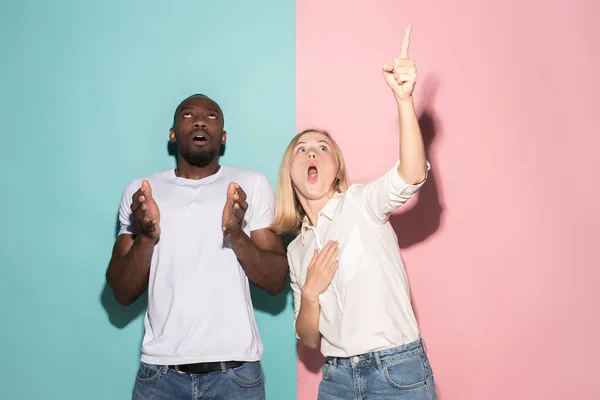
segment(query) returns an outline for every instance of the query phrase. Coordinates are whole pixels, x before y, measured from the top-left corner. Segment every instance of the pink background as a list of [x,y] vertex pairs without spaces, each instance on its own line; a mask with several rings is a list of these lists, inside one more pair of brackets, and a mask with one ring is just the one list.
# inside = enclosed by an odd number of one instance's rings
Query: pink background
[[[353,182],[363,182],[384,173],[397,159],[397,118],[393,98],[380,73],[381,63],[392,60],[399,52],[402,33],[407,23],[413,23],[410,55],[417,65],[420,77],[415,95],[432,166],[431,177],[416,199],[391,221],[397,229],[412,286],[413,300],[434,371],[440,400],[570,399],[600,399],[600,348],[596,342],[600,336],[600,263],[598,259],[600,215],[597,164],[600,130],[599,71],[600,5],[592,1],[432,1],[385,1],[297,0],[297,129],[316,126],[331,130],[343,149]],[[315,400],[322,359],[299,346],[298,399]]]

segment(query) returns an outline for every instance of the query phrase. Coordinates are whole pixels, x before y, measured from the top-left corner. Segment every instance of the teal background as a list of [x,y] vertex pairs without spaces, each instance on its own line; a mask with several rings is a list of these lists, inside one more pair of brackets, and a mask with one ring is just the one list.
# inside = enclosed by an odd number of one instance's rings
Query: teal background
[[[0,205],[3,212],[0,247],[0,338],[1,348],[0,399],[129,399],[139,359],[145,298],[127,308],[118,306],[105,286],[105,271],[115,237],[118,205],[123,189],[131,179],[175,166],[167,150],[168,131],[176,104],[191,93],[202,92],[214,98],[224,109],[228,144],[222,163],[261,170],[275,186],[279,163],[286,145],[295,130],[295,4],[293,0],[249,1],[81,1],[3,0],[0,6],[0,117],[2,129]],[[296,399],[296,342],[293,330],[290,292],[275,298],[254,291],[259,327],[265,346],[263,362],[268,400]]]

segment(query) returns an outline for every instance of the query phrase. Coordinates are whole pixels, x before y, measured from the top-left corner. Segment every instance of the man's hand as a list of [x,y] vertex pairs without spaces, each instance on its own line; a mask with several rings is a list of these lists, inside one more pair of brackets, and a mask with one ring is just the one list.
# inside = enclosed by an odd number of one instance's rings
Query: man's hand
[[237,183],[231,182],[228,187],[227,192],[227,200],[223,210],[222,223],[222,228],[225,239],[242,232],[242,224],[248,205],[246,201],[246,194],[243,190]]
[[159,237],[161,232],[160,227],[160,213],[157,205],[152,196],[152,191],[149,181],[144,180],[140,188],[132,197],[131,209],[140,226],[142,234],[143,234],[150,238],[155,240]]
[[113,289],[116,300],[121,304],[126,306],[134,303],[148,287],[150,266],[155,245],[161,233],[159,208],[152,195],[152,190],[149,182],[144,180],[139,188],[132,197],[131,209],[140,227],[141,233],[134,239],[132,235],[128,234],[119,235],[115,242],[111,259],[106,274],[106,279]]
[[248,208],[247,195],[238,183],[230,182],[227,191],[227,197],[222,216],[222,228],[224,240],[230,245],[246,275],[252,283],[273,295],[280,293],[285,287],[288,267],[283,238],[276,235],[267,228],[255,229],[248,235],[243,231],[245,213]]
[[408,52],[412,26],[409,24],[405,31],[401,47],[401,51],[399,57],[395,58],[393,63],[385,63],[382,69],[382,73],[388,85],[393,91],[395,96],[398,101],[404,101],[410,99],[412,95],[417,79],[417,75],[415,63],[409,59]]

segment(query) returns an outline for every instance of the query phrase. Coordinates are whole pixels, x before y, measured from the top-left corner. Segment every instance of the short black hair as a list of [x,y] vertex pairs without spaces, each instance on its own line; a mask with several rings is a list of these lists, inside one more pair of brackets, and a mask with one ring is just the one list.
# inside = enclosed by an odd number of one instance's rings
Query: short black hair
[[[216,101],[204,94],[198,93],[189,96],[180,102],[176,109],[173,117],[173,121],[172,128],[175,129],[177,118],[183,104],[188,100],[194,98],[203,98],[212,101],[221,109]],[[222,118],[223,126],[224,124],[224,118],[222,110],[221,110]]]

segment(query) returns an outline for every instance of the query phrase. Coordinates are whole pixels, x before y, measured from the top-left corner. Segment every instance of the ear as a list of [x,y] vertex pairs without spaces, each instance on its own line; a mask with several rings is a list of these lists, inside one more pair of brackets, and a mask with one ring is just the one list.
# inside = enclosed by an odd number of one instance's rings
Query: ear
[[175,131],[172,127],[169,132],[169,137],[170,141],[174,143],[175,141],[176,143],[176,136]]
[[223,131],[222,136],[222,138],[221,143],[224,144],[226,143],[227,135],[226,131]]

